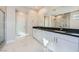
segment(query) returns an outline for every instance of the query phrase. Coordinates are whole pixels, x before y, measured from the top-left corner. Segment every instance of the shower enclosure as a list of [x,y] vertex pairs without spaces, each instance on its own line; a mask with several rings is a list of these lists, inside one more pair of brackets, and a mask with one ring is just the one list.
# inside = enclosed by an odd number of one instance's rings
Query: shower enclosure
[[2,42],[3,43],[5,40],[5,14],[1,9],[0,12],[0,46]]
[[26,20],[26,14],[22,12],[18,11],[16,13],[16,37],[23,37],[27,35],[26,30],[26,23],[27,25]]

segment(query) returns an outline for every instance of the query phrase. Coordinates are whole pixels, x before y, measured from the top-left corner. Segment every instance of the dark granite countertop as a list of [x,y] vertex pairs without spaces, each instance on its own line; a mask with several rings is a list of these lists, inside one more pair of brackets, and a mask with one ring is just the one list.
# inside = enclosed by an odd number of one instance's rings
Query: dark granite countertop
[[76,37],[79,37],[79,29],[75,29],[65,28],[60,28],[48,27],[40,27],[36,26],[38,27],[33,27],[33,28],[42,30],[47,31],[53,32],[61,34],[68,35]]

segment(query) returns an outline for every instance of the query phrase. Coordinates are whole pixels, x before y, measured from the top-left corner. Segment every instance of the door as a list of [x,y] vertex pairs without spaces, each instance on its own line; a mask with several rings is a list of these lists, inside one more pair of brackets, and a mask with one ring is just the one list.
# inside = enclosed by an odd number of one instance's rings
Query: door
[[52,51],[55,51],[55,45],[56,41],[55,43],[55,37],[57,34],[52,32],[48,32],[46,38],[48,38],[48,41],[47,48]]
[[4,12],[0,10],[0,43],[5,40],[5,23],[4,16],[5,16]]

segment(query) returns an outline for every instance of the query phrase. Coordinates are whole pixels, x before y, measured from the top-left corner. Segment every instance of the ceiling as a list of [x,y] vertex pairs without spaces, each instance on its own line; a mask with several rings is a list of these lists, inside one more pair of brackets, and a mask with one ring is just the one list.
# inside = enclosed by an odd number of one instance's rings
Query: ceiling
[[43,9],[46,9],[45,15],[56,15],[66,13],[71,12],[77,10],[79,10],[79,6],[17,6],[16,9],[20,11],[28,13],[30,10],[39,11]]

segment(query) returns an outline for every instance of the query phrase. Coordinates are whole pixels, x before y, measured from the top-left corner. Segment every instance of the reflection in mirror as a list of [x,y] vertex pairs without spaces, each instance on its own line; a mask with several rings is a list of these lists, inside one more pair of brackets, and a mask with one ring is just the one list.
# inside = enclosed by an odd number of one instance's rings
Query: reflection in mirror
[[77,29],[79,29],[79,10],[72,12],[70,18],[70,28]]
[[59,27],[65,28],[69,28],[70,26],[70,13],[66,13],[64,14],[53,16],[44,16],[44,26],[47,27],[56,27],[61,28]]
[[45,27],[49,27],[49,16],[44,16],[44,25]]
[[51,16],[51,19],[52,27],[56,27],[56,17],[55,16]]
[[63,15],[57,15],[56,18],[56,27],[63,27],[64,21],[66,19],[62,18],[65,16]]
[[55,23],[55,27],[60,27],[65,28],[69,28],[70,24],[69,26],[70,20],[70,13],[65,13],[67,14],[57,15],[54,21]]

